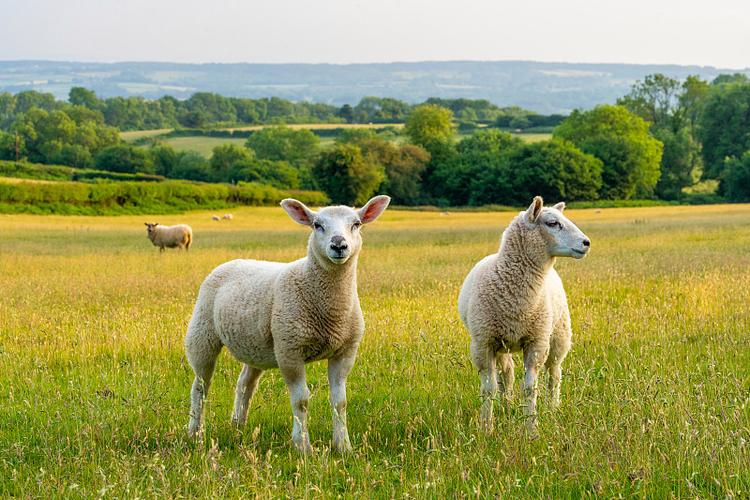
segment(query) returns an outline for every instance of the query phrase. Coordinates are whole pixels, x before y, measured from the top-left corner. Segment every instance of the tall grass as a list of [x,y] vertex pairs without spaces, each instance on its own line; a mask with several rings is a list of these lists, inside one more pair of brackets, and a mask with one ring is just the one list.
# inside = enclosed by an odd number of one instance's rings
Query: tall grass
[[241,366],[226,353],[221,356],[207,405],[205,441],[195,444],[185,439],[191,371],[184,359],[182,340],[200,282],[220,262],[240,257],[287,261],[303,255],[307,233],[276,208],[241,208],[231,222],[211,223],[207,213],[160,217],[160,223],[190,222],[196,235],[190,254],[171,252],[161,255],[147,241],[141,218],[0,215],[0,496],[140,496],[509,497],[746,497],[750,495],[750,206],[632,208],[570,211],[570,217],[592,238],[592,254],[583,261],[560,260],[557,267],[567,287],[573,319],[574,346],[564,365],[562,407],[548,412],[544,392],[540,400],[540,439],[530,440],[524,432],[520,398],[499,412],[495,432],[490,437],[477,431],[479,380],[468,358],[468,338],[454,310],[458,288],[474,262],[497,248],[500,232],[513,213],[423,213],[392,211],[365,231],[358,286],[368,327],[349,384],[349,425],[355,452],[343,458],[329,453],[331,423],[324,363],[307,366],[311,389],[310,428],[316,454],[303,460],[289,446],[291,419],[287,391],[277,371],[263,376],[244,432],[229,426],[234,384]]

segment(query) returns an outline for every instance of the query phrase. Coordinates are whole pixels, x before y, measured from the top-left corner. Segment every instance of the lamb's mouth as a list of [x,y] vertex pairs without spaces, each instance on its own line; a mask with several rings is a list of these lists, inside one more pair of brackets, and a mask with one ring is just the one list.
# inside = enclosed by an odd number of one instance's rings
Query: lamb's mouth
[[574,248],[571,248],[571,251],[578,255],[583,256],[585,256],[587,252],[586,251],[582,251]]
[[341,264],[347,261],[349,257],[349,255],[329,255],[329,259],[333,262],[337,264]]

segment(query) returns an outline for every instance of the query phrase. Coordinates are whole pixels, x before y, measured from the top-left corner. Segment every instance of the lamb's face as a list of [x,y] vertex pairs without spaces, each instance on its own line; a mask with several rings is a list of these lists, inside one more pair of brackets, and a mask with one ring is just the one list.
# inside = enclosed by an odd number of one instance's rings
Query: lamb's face
[[590,240],[578,227],[563,214],[565,204],[561,202],[551,207],[543,207],[541,197],[536,197],[526,214],[527,220],[533,224],[545,243],[547,252],[550,257],[572,257],[578,259],[583,258],[590,251]]
[[156,228],[158,225],[158,223],[144,223],[147,227],[147,233],[148,237],[152,239]]
[[313,230],[312,239],[312,244],[317,256],[325,258],[336,264],[343,264],[353,255],[357,254],[361,247],[362,241],[360,233],[362,222],[356,211],[348,207],[339,206],[324,208],[314,215],[312,226]]
[[364,207],[358,210],[343,206],[326,207],[316,213],[310,210],[303,204],[296,200],[289,199],[282,201],[282,206],[292,218],[297,222],[311,227],[313,231],[310,242],[312,250],[317,258],[327,260],[335,264],[343,264],[359,252],[362,244],[360,229],[362,225],[373,221],[378,218],[390,202],[390,198],[386,196],[377,196],[369,201]]

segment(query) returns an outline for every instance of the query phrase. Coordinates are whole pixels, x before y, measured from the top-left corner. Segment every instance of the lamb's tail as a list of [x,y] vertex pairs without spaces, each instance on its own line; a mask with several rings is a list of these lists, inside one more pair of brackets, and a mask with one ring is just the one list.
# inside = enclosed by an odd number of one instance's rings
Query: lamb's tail
[[192,231],[188,231],[187,233],[187,237],[185,245],[185,250],[188,251],[192,243],[193,239]]

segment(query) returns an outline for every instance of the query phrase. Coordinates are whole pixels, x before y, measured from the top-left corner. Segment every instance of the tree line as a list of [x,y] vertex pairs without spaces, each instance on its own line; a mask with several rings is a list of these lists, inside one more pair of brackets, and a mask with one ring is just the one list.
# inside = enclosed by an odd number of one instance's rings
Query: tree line
[[[332,147],[322,148],[319,137],[308,130],[297,130],[282,126],[264,128],[250,136],[243,147],[232,145],[217,146],[209,160],[193,152],[178,152],[166,144],[157,142],[147,149],[122,143],[93,100],[87,104],[83,96],[96,97],[73,88],[70,102],[55,104],[42,94],[15,94],[14,110],[29,108],[14,115],[0,137],[0,157],[12,159],[20,153],[35,162],[94,167],[115,172],[156,174],[171,178],[223,183],[259,182],[283,189],[323,189],[335,203],[357,204],[379,190],[391,195],[398,204],[474,205],[497,204],[519,205],[537,193],[551,199],[580,200],[654,198],[677,200],[684,198],[684,189],[704,180],[718,181],[720,195],[731,201],[750,200],[750,82],[743,75],[722,75],[710,83],[691,76],[682,82],[655,73],[636,83],[615,105],[601,105],[589,110],[577,110],[557,124],[550,140],[530,144],[493,127],[479,128],[457,140],[456,131],[464,119],[488,120],[494,125],[507,122],[507,109],[497,117],[488,101],[431,99],[425,104],[402,107],[397,100],[366,98],[358,105],[387,122],[403,116],[406,125],[401,135],[354,128],[340,135]],[[7,107],[0,107],[0,124],[7,124]],[[515,124],[532,120],[518,111]]]
[[[72,87],[67,102],[57,101],[52,94],[26,90],[16,94],[0,93],[0,129],[7,130],[17,118],[35,108],[49,112],[58,111],[68,112],[73,107],[84,108],[99,115],[101,123],[125,131],[146,130],[166,128],[212,128],[245,125],[327,123],[403,123],[414,106],[394,98],[364,97],[354,106],[346,104],[339,107],[323,103],[295,102],[276,97],[258,99],[231,97],[201,91],[182,101],[168,95],[152,101],[141,97],[116,97],[101,99],[91,90],[81,87]],[[563,119],[561,115],[539,115],[518,107],[499,107],[484,99],[445,99],[431,98],[425,103],[438,105],[451,109],[459,122],[494,124],[501,127],[523,128],[556,125]]]

